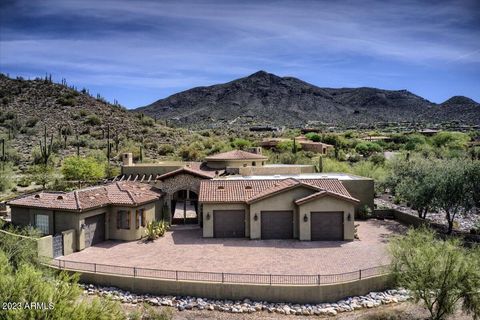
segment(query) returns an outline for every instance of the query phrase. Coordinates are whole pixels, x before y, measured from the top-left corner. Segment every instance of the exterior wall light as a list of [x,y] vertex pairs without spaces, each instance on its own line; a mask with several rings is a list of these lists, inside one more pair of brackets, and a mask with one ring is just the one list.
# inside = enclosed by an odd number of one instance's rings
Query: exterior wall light
[[210,220],[210,215],[209,211],[206,215],[206,219],[209,220]]
[[304,222],[308,222],[308,217],[306,213],[303,218]]
[[347,218],[348,221],[351,221],[351,213],[348,213]]
[[254,218],[254,221],[257,221],[258,220],[258,216],[256,212],[253,218]]

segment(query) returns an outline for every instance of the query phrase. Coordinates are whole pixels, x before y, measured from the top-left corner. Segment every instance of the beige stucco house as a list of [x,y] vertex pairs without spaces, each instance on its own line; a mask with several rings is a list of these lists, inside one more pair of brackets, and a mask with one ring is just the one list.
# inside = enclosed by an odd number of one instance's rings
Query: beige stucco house
[[145,236],[145,229],[147,222],[161,219],[163,202],[161,191],[150,185],[141,183],[124,181],[111,183],[105,185],[82,189],[71,192],[42,192],[21,197],[9,202],[11,209],[11,220],[14,225],[23,226],[33,226],[39,229],[44,235],[56,235],[68,230],[73,230],[73,251],[80,250],[108,239],[117,240],[136,240]]
[[352,197],[343,185],[338,179],[317,178],[313,179],[297,179],[293,178],[277,179],[266,179],[239,178],[235,179],[216,179],[202,181],[199,200],[203,207],[203,237],[235,237],[255,239],[287,239],[335,241],[354,240],[354,218],[355,206],[361,201]]

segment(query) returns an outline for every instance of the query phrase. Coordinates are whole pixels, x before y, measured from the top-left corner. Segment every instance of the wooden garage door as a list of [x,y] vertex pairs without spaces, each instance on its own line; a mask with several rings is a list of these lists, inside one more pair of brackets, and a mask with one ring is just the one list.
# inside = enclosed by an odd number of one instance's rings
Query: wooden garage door
[[99,215],[93,216],[85,219],[85,247],[88,247],[92,245],[96,244],[105,240],[105,214],[101,214]]
[[214,222],[214,237],[219,238],[245,238],[245,210],[213,210]]
[[261,239],[293,239],[293,211],[261,211]]
[[344,230],[343,223],[343,212],[311,212],[311,240],[315,241],[335,241],[344,240],[343,231]]

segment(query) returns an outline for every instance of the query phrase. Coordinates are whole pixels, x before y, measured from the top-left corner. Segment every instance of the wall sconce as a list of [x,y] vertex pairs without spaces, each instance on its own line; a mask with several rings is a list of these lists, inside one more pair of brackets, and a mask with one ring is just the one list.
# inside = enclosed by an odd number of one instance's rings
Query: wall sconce
[[348,213],[347,217],[347,221],[351,221],[351,213]]
[[254,221],[257,221],[258,220],[258,216],[256,212],[253,218],[254,218]]
[[86,225],[84,224],[85,223],[81,224],[81,230],[85,230],[86,229]]
[[210,215],[209,211],[206,215],[206,219],[209,220],[210,220]]
[[308,222],[308,217],[306,213],[303,218],[304,222]]

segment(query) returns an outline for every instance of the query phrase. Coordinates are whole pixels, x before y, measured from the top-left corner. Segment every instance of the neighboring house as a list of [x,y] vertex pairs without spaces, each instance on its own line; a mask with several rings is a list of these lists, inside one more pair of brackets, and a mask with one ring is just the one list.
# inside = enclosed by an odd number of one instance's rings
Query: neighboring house
[[233,237],[256,239],[287,239],[341,241],[354,239],[354,217],[355,207],[360,201],[352,196],[338,179],[317,178],[303,179],[288,178],[284,179],[251,179],[240,178],[236,179],[224,179],[206,180],[201,182],[199,202],[203,205],[203,237],[209,237],[226,238]]
[[[334,146],[332,145],[320,142],[316,142],[308,140],[305,136],[300,136],[295,138],[297,143],[300,144],[302,151],[309,151],[322,154],[327,154],[329,151],[334,149]],[[259,144],[264,148],[268,149],[277,147],[280,142],[291,141],[293,139],[279,138],[266,138]]]
[[11,209],[11,220],[14,225],[25,226],[31,225],[39,229],[44,235],[55,235],[68,230],[75,230],[74,243],[75,250],[80,250],[108,239],[119,240],[136,240],[144,237],[146,222],[161,219],[163,201],[162,192],[151,185],[125,181],[110,183],[105,185],[82,189],[71,192],[42,192],[18,198],[9,202]]

